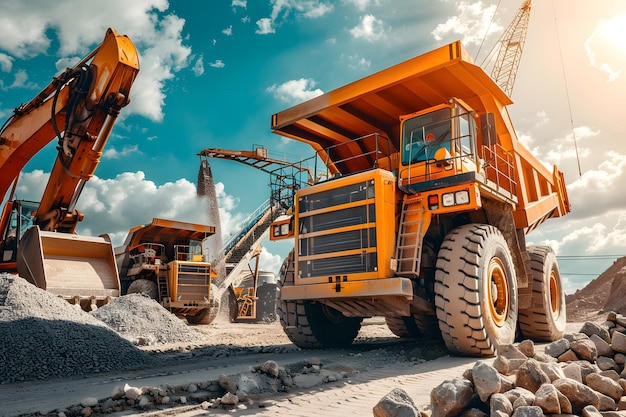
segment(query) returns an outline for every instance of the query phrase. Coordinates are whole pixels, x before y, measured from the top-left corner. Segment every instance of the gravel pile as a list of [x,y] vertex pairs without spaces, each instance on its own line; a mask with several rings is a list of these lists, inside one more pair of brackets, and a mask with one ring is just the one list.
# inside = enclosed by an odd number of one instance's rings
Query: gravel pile
[[155,300],[143,294],[129,294],[118,298],[90,313],[94,317],[103,322],[125,339],[138,346],[151,346],[157,344],[182,343],[201,343],[205,337],[200,333],[190,327],[182,320],[167,311]]
[[158,359],[138,349],[99,320],[88,313],[45,291],[38,288],[21,278],[5,274],[0,274],[0,384],[38,380],[61,377],[85,375],[111,371],[141,368],[158,365]]

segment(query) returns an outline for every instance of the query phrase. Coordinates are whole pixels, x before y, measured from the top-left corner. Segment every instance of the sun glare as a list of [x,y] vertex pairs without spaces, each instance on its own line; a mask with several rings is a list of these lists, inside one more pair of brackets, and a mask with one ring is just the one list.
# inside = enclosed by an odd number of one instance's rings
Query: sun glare
[[626,69],[626,14],[622,14],[609,19],[603,19],[598,22],[596,29],[587,40],[585,43],[588,57],[593,66],[608,74],[610,81],[615,81]]

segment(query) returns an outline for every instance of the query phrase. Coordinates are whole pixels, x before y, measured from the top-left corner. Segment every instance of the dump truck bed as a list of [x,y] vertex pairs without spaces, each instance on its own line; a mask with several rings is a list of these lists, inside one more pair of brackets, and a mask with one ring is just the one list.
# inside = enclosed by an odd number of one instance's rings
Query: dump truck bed
[[[354,155],[378,153],[384,157],[399,151],[400,117],[445,103],[452,97],[462,100],[480,114],[489,113],[494,114],[499,146],[512,154],[517,174],[517,206],[514,215],[518,228],[533,228],[546,218],[546,214],[561,216],[570,210],[562,174],[555,168],[552,173],[524,147],[519,142],[506,108],[512,101],[482,68],[474,64],[461,43],[457,41],[401,63],[275,114],[272,117],[271,128],[277,134],[310,144],[327,164],[333,164],[340,160],[341,168],[337,170],[344,174],[362,171],[364,163]],[[354,139],[373,134],[383,136],[389,144],[386,149],[379,139],[350,144]]]

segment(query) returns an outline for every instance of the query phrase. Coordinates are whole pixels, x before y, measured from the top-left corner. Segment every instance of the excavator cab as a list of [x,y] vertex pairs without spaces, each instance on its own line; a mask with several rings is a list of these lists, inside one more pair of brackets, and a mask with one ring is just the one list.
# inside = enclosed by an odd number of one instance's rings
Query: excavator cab
[[74,304],[78,304],[86,311],[92,310],[107,303],[111,298],[120,296],[120,287],[117,269],[111,243],[101,237],[80,236],[75,234],[50,232],[42,231],[35,223],[35,214],[38,208],[38,203],[24,200],[14,200],[7,203],[4,209],[3,218],[7,220],[3,227],[0,249],[1,257],[0,270],[15,271],[22,277],[36,286],[61,297]]
[[2,217],[6,222],[2,228],[2,241],[0,241],[0,254],[1,252],[0,265],[4,266],[9,264],[16,265],[17,257],[18,242],[22,237],[25,231],[33,225],[33,218],[38,206],[36,202],[20,200],[6,202]]

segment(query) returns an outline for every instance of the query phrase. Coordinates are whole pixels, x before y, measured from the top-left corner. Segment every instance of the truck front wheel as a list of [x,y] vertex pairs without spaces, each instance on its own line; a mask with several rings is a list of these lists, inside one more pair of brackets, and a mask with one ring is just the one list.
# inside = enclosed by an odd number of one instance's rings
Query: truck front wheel
[[531,246],[527,249],[531,260],[532,282],[532,308],[520,310],[519,319],[520,328],[524,336],[537,341],[556,341],[564,336],[566,325],[566,308],[565,297],[561,283],[561,278],[555,254],[549,246]]
[[[304,349],[327,348],[335,348],[349,345],[357,335],[361,327],[362,317],[346,317],[340,312],[321,303],[304,300],[281,300],[277,309],[281,325],[288,338],[297,346]],[[280,274],[280,287],[294,285],[294,256],[292,251],[284,261]]]
[[517,284],[512,258],[506,241],[498,229],[490,225],[470,224],[455,229],[448,234],[442,244],[438,254],[435,277],[435,301],[439,326],[445,343],[450,352],[473,356],[494,356],[499,345],[514,343],[518,316]]
[[215,284],[211,284],[210,289],[210,299],[209,297],[210,304],[210,308],[205,308],[193,315],[187,315],[186,317],[189,324],[196,325],[207,325],[212,323],[218,315],[220,306],[220,299],[218,293],[218,289]]

